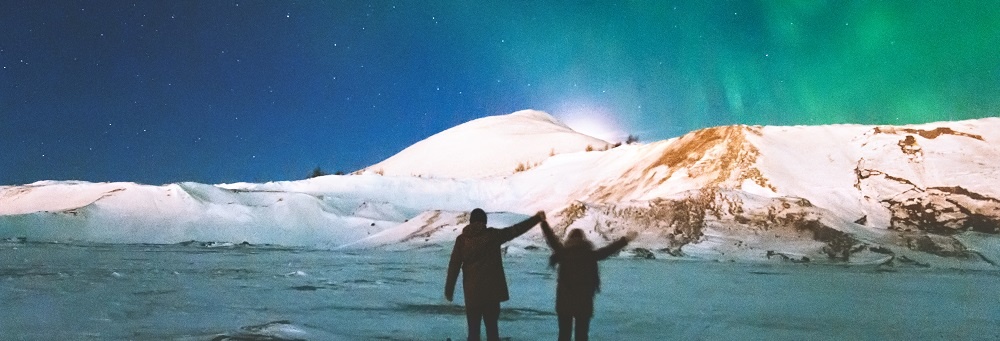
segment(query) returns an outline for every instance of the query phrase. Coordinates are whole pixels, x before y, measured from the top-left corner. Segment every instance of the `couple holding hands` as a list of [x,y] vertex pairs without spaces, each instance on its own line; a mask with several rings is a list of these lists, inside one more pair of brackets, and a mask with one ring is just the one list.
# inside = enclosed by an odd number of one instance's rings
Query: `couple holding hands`
[[569,340],[575,330],[576,340],[587,340],[590,320],[593,314],[594,295],[601,289],[597,262],[610,256],[625,247],[635,236],[634,232],[604,247],[596,248],[586,237],[582,230],[572,228],[565,240],[560,240],[547,223],[544,212],[540,211],[530,218],[509,227],[500,229],[486,227],[487,215],[482,209],[476,208],[470,213],[470,222],[456,239],[449,263],[445,288],[445,299],[452,301],[456,283],[460,272],[464,273],[463,278],[463,289],[468,327],[468,340],[480,340],[480,320],[485,325],[487,340],[499,340],[498,323],[501,302],[510,299],[502,262],[501,245],[521,235],[540,223],[547,243],[553,249],[548,264],[553,267],[558,266],[556,305],[559,328],[559,340]]

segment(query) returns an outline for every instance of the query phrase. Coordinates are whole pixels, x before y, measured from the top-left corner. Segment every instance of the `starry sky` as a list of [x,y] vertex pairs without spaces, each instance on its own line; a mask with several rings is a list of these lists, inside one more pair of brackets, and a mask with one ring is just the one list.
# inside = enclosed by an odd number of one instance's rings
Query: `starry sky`
[[589,133],[612,140],[633,133],[646,142],[677,136],[702,127],[732,124],[899,124],[996,116],[1000,109],[1000,7],[993,1],[695,1],[212,1],[142,1],[0,0],[0,186],[46,180],[129,181],[151,184],[190,181],[209,183],[303,179],[317,166],[328,172],[350,172],[375,163],[432,134],[473,119],[531,108],[544,110]]

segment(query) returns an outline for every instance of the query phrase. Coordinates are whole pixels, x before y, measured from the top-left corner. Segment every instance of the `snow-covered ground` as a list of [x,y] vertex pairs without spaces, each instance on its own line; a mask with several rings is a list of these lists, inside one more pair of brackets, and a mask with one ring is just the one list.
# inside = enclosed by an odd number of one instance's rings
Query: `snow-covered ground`
[[[0,238],[26,238],[31,241],[77,241],[111,243],[174,243],[191,240],[293,246],[332,249],[359,248],[410,249],[445,245],[467,223],[469,210],[479,207],[493,213],[491,226],[503,227],[538,210],[545,210],[558,233],[579,227],[597,240],[609,240],[632,231],[640,234],[634,246],[651,250],[661,256],[723,260],[770,261],[773,257],[795,261],[867,264],[875,262],[908,263],[967,269],[995,268],[1000,260],[1000,165],[992,161],[1000,158],[1000,118],[894,126],[843,125],[770,127],[736,125],[703,129],[668,140],[616,146],[574,131],[544,112],[529,110],[470,121],[432,136],[379,163],[349,175],[264,183],[204,184],[188,182],[160,185],[49,180],[20,186],[0,186]],[[517,248],[543,244],[534,232]]]
[[[0,242],[0,327],[4,339],[19,340],[363,340],[464,340],[465,330],[461,291],[453,304],[442,299],[448,249],[435,247],[405,251],[333,251],[297,248],[200,245],[65,244]],[[912,267],[757,264],[700,261],[644,260],[620,257],[601,262],[602,291],[598,296],[591,337],[597,340],[740,340],[751,339],[786,340],[934,339],[993,340],[1000,338],[1000,318],[994,298],[1000,278],[998,271],[968,271]],[[511,340],[554,340],[558,331],[553,310],[555,278],[547,263],[546,249],[506,255],[505,262],[512,300],[504,303],[500,322],[501,334]]]

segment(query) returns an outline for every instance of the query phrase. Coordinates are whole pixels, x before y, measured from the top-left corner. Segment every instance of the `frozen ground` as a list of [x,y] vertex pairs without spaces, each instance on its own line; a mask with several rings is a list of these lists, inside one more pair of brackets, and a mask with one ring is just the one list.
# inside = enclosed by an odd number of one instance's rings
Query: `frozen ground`
[[[460,293],[453,305],[442,298],[448,250],[437,248],[400,252],[355,252],[241,246],[64,244],[0,242],[0,326],[5,340],[238,340],[464,340],[465,327]],[[602,262],[603,292],[599,295],[591,335],[594,340],[686,340],[753,339],[786,340],[859,339],[1000,339],[1000,308],[995,297],[1000,287],[1000,272],[930,269],[751,264],[615,258]],[[546,265],[547,252],[540,250],[506,256],[505,262],[512,299],[502,305],[501,334],[511,340],[555,340],[557,330],[553,307],[555,276]]]

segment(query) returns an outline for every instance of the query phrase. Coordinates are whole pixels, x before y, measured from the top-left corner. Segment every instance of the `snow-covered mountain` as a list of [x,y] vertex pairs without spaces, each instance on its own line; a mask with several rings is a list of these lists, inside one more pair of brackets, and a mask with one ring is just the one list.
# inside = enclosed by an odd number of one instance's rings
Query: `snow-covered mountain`
[[[867,263],[994,267],[1000,260],[1000,166],[991,160],[1000,159],[1000,118],[901,126],[834,125],[816,126],[729,126],[701,129],[677,138],[650,143],[618,146],[575,132],[547,114],[535,110],[478,119],[438,133],[377,164],[347,176],[325,176],[301,181],[210,185],[187,183],[153,186],[130,183],[99,183],[49,181],[20,186],[0,187],[0,237],[45,240],[170,243],[191,240],[204,240],[352,248],[375,247],[400,248],[448,245],[468,220],[467,211],[478,206],[491,212],[491,226],[504,226],[538,210],[546,210],[557,232],[580,227],[596,240],[608,240],[632,230],[641,235],[630,247],[636,255],[717,259]],[[513,242],[510,252],[544,244],[536,230]]]
[[595,149],[610,149],[610,143],[575,131],[546,113],[534,110],[523,110],[507,115],[484,117],[464,123],[431,136],[408,147],[399,153],[383,161],[359,171],[358,173],[373,173],[390,176],[415,176],[439,178],[478,178],[501,175],[507,175],[535,167],[551,155]]

